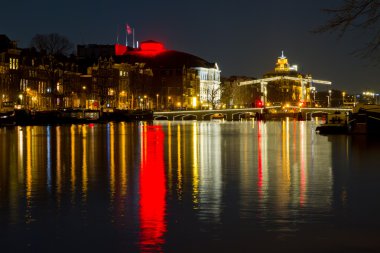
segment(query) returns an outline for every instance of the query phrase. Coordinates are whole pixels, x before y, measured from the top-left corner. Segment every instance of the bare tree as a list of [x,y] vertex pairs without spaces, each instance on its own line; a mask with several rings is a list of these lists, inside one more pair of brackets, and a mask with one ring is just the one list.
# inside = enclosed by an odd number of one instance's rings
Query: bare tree
[[65,37],[61,35],[54,33],[50,33],[52,34],[37,34],[32,38],[31,43],[31,47],[37,48],[36,49],[40,52],[44,52],[49,55],[67,55],[71,53],[73,48],[73,44]]
[[218,105],[220,102],[220,94],[221,90],[219,85],[219,87],[217,87],[213,85],[212,86],[207,88],[207,101],[210,106],[211,104],[211,106],[214,110],[217,104]]
[[47,80],[47,96],[51,98],[50,104],[45,106],[51,107],[55,107],[60,106],[57,99],[62,95],[62,92],[57,89],[57,85],[59,81],[63,79],[63,75],[65,70],[66,63],[68,59],[67,56],[72,51],[73,47],[72,43],[65,37],[55,33],[50,34],[37,34],[32,38],[31,43],[31,47],[34,47],[40,54],[39,58],[41,62],[39,64],[40,66],[45,72]]
[[324,9],[322,10],[331,16],[333,16],[324,24],[313,31],[318,33],[331,32],[338,32],[340,38],[349,31],[359,31],[367,33],[365,34],[371,36],[369,40],[364,47],[358,49],[355,53],[360,56],[371,58],[377,58],[375,53],[378,53],[380,48],[380,0],[343,0],[339,7],[330,9]]

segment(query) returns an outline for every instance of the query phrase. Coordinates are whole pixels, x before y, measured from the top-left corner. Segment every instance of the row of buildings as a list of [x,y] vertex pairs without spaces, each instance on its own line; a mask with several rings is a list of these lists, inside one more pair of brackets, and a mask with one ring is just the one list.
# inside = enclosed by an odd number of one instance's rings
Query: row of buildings
[[[5,35],[0,35],[0,109],[2,110],[16,106],[32,109],[71,108],[85,108],[94,109],[107,108],[164,110],[226,108],[257,107],[269,105],[298,105],[302,103],[308,106],[341,106],[363,98],[344,96],[342,92],[333,90],[334,93],[318,92],[311,83],[301,84],[300,79],[307,79],[311,80],[311,76],[300,73],[297,66],[291,66],[283,54],[278,58],[273,70],[263,75],[263,79],[273,78],[287,75],[287,79],[276,80],[267,83],[264,90],[261,84],[239,86],[240,83],[256,79],[251,77],[234,76],[226,78],[221,78],[221,71],[216,63],[211,63],[199,57],[187,53],[166,49],[162,43],[154,41],[144,41],[136,48],[118,44],[114,45],[104,45],[90,44],[77,46],[76,53],[69,56],[30,48],[21,49]],[[373,97],[378,99],[378,93]]]
[[21,49],[5,35],[0,35],[0,105],[2,109],[16,105],[32,109],[73,108],[84,108],[97,109],[101,108],[148,109],[160,110],[169,109],[189,109],[214,108],[220,105],[221,92],[220,85],[220,75],[221,71],[216,63],[211,63],[191,54],[166,49],[163,44],[155,41],[143,41],[138,48],[134,48],[121,45],[78,45],[76,55],[67,56],[60,54],[50,54],[45,51],[38,51],[34,48]]

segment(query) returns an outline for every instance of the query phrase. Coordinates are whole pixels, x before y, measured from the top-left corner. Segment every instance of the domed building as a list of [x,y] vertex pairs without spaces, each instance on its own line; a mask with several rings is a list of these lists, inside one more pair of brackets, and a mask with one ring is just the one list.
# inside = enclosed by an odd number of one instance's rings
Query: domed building
[[[282,80],[273,81],[267,84],[267,100],[269,103],[282,104],[292,104],[298,106],[300,102],[304,102],[311,103],[310,91],[311,92],[310,85],[306,85],[304,88],[304,94],[302,94],[302,86],[299,81],[286,79],[280,79]],[[285,76],[297,78],[311,78],[311,75],[305,75],[299,72],[298,71],[298,65],[290,65],[286,56],[284,56],[283,50],[281,56],[277,58],[277,63],[276,61],[274,72],[269,72],[265,74],[263,78],[266,78],[280,76]]]
[[152,73],[150,83],[144,83],[145,87],[138,87],[140,84],[130,83],[130,94],[135,93],[133,97],[138,97],[151,100],[149,108],[166,109],[177,109],[214,108],[219,106],[221,93],[220,90],[220,75],[221,71],[216,63],[211,63],[199,57],[187,53],[166,49],[162,43],[150,40],[142,42],[138,48],[133,48],[117,44],[115,47],[115,63],[121,64],[126,63],[134,66],[143,64],[144,69],[150,69]]

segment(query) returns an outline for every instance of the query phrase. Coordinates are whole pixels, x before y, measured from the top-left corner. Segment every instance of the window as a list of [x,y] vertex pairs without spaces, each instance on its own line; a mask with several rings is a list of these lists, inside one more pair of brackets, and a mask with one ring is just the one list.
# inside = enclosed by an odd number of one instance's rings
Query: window
[[9,68],[14,70],[18,69],[19,65],[18,67],[18,59],[12,58],[11,59],[10,57]]
[[46,90],[46,86],[44,82],[40,81],[39,83],[38,81],[38,91],[40,94],[44,94],[46,93],[45,88]]

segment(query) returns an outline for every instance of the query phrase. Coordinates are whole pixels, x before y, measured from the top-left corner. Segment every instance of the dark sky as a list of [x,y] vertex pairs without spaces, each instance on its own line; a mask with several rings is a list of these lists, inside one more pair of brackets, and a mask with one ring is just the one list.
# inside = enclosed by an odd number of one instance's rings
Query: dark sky
[[[267,0],[263,1],[249,0],[194,0],[190,1],[168,0],[138,0],[132,1],[102,0],[67,0],[63,1],[45,0],[21,0],[17,1],[1,1],[0,34],[5,34],[13,40],[17,40],[20,47],[27,47],[32,37],[37,33],[44,34],[54,32],[67,36],[74,44],[96,43],[115,44],[118,27],[122,28],[126,22],[134,27],[136,38],[140,41],[151,39],[163,42],[167,48],[194,54],[211,62],[218,62],[223,76],[244,75],[260,78],[266,72],[273,69],[276,60],[283,49],[291,65],[297,64],[301,72],[311,75],[316,79],[333,81],[333,88],[345,90],[349,92],[360,92],[367,88],[380,93],[379,67],[368,61],[354,57],[351,53],[365,44],[365,34],[349,34],[338,41],[336,34],[315,35],[309,31],[326,21],[327,16],[321,12],[321,8],[335,6],[341,1],[321,0]],[[327,88],[318,86],[319,91]]]

